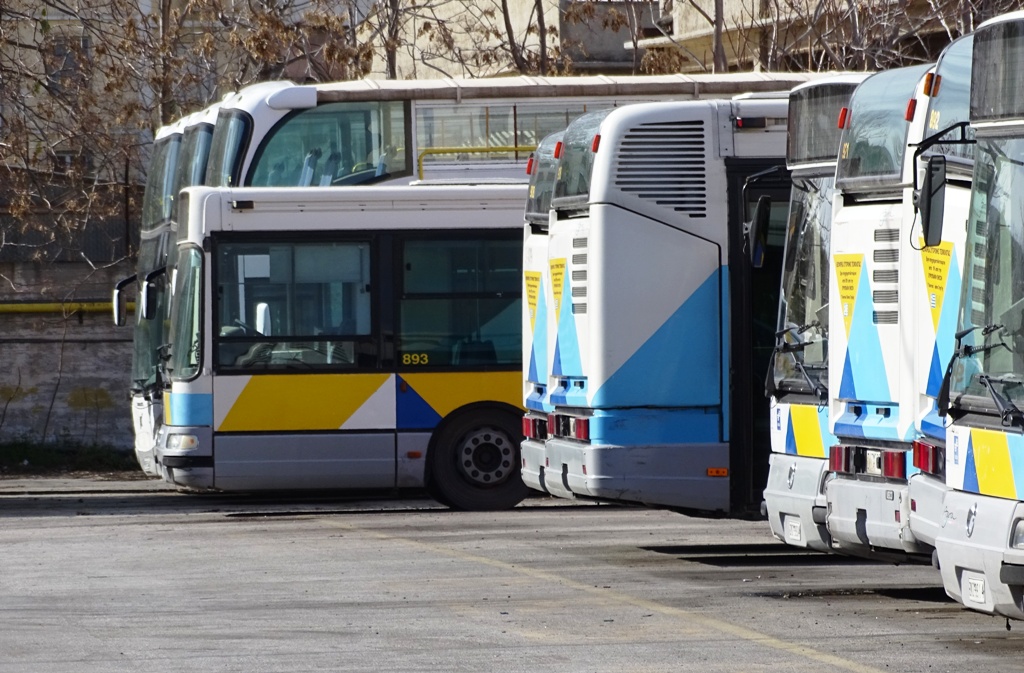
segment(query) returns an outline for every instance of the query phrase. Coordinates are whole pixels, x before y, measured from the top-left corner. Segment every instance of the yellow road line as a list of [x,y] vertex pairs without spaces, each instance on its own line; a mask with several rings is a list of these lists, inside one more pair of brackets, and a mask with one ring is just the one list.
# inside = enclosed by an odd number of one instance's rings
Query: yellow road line
[[324,519],[329,525],[370,536],[383,541],[396,542],[467,562],[483,565],[546,582],[552,582],[599,598],[637,607],[654,613],[687,621],[687,628],[700,627],[825,664],[833,668],[859,673],[883,673],[881,669],[864,665],[802,645],[784,640],[722,620],[612,590],[581,583],[547,571],[529,568],[494,559],[411,539],[370,530],[341,521]]

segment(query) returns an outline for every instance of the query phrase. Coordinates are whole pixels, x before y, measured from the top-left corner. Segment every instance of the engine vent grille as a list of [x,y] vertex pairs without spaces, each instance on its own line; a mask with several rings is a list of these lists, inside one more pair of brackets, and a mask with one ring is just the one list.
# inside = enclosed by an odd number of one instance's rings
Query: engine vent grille
[[707,217],[706,133],[704,120],[690,120],[645,124],[635,127],[625,134],[618,152],[615,170],[615,184],[621,191],[695,217]]

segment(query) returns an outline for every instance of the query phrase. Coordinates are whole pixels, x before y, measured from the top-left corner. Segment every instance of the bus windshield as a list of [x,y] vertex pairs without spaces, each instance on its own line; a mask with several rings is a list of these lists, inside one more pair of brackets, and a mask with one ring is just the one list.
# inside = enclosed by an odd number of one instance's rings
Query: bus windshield
[[865,80],[857,89],[851,101],[851,118],[843,135],[838,160],[837,181],[841,187],[864,182],[873,185],[881,183],[897,184],[901,182],[909,128],[906,116],[908,101],[914,97],[917,84],[932,66],[923,65],[878,73]]
[[834,178],[828,177],[794,178],[791,198],[786,250],[783,270],[781,311],[779,330],[790,330],[783,335],[786,342],[804,344],[801,350],[785,353],[776,358],[774,375],[777,384],[786,380],[786,387],[805,389],[809,384],[796,365],[799,361],[806,370],[818,368],[823,379],[827,374],[828,348],[828,318],[829,248]]
[[562,140],[563,134],[559,132],[549,136],[542,141],[533,155],[534,164],[532,168],[525,216],[527,221],[532,223],[546,225],[549,218],[549,210],[558,163],[554,156],[555,145]]
[[[203,123],[190,126],[184,133],[181,150],[181,156],[175,176],[173,198],[176,199],[179,192],[186,187],[204,184],[214,129],[212,124]],[[170,218],[175,215],[172,207]]]
[[253,126],[251,117],[243,112],[232,110],[222,110],[219,114],[211,142],[210,155],[205,178],[202,184],[224,187],[237,186],[240,182],[241,164],[248,146]]
[[562,199],[581,200],[585,201],[589,197],[591,173],[593,168],[594,153],[592,147],[593,142],[602,122],[612,110],[608,109],[583,115],[570,125],[564,133],[554,189],[553,200]]
[[335,102],[295,112],[281,120],[257,149],[244,184],[248,186],[333,186],[361,184],[412,173],[412,167],[406,135],[408,103],[391,101],[385,102]]
[[167,221],[173,213],[174,181],[176,177],[179,153],[182,142],[182,134],[176,133],[155,141],[154,152],[144,192],[141,222],[141,228],[143,232],[151,231]]
[[188,380],[198,375],[200,369],[202,300],[201,291],[202,287],[203,259],[202,250],[190,245],[179,257],[173,294],[174,299],[170,330],[171,357],[168,367],[172,380]]
[[[943,53],[936,67],[936,76],[932,94],[928,100],[928,107],[926,135],[932,135],[969,119],[969,103],[971,82],[973,35],[968,35],[952,43]],[[969,144],[952,144],[940,143],[929,150],[950,157],[955,157],[968,161],[974,161],[974,146]],[[967,129],[966,138],[974,138],[973,129]],[[961,137],[958,132],[946,137],[952,140]]]
[[960,394],[976,397],[982,406],[991,408],[994,404],[987,385],[998,381],[992,389],[1019,406],[1024,404],[1024,301],[1024,213],[1024,163],[1010,157],[1024,156],[1024,138],[979,139],[966,250],[978,252],[968,256],[965,265],[963,295],[965,302],[961,310],[958,330],[975,329],[964,337],[964,343],[976,347],[991,347],[958,360],[951,379],[951,399],[956,400]]
[[844,82],[804,88],[791,93],[787,135],[788,142],[787,153],[788,161],[791,165],[826,162],[835,162],[838,151],[841,133],[837,123],[840,110],[848,104],[852,90],[856,87],[855,83]]

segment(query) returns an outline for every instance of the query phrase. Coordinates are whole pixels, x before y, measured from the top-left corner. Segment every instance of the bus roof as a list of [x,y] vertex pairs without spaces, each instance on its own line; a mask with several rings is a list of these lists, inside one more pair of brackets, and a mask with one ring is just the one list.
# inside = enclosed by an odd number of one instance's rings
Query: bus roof
[[773,73],[762,72],[709,75],[605,76],[569,77],[535,77],[525,76],[471,79],[385,80],[368,79],[312,85],[299,85],[288,82],[267,82],[249,86],[224,101],[224,107],[245,107],[265,103],[275,109],[299,109],[324,103],[344,101],[383,101],[408,99],[457,102],[476,99],[499,99],[596,97],[662,96],[675,91],[686,97],[722,97],[740,93],[788,90],[821,75],[813,73]]

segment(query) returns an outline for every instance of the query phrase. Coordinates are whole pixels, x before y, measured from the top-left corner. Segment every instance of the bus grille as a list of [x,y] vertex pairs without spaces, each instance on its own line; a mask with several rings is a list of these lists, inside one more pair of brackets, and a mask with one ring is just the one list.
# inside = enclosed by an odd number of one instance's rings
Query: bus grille
[[626,133],[618,150],[615,172],[615,185],[624,192],[693,217],[707,217],[706,138],[704,120],[691,120],[644,124],[635,127]]

